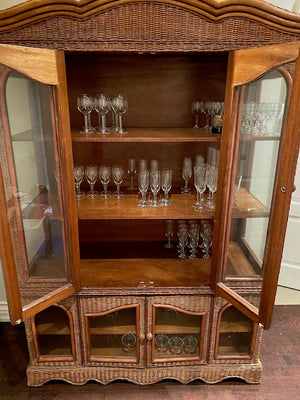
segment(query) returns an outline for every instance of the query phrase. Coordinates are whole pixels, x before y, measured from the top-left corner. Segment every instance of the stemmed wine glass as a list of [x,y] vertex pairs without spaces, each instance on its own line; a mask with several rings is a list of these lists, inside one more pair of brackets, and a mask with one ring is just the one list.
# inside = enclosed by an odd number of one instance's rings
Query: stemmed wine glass
[[94,101],[94,107],[96,111],[98,114],[99,120],[99,124],[98,129],[99,133],[105,134],[109,132],[109,130],[106,126],[106,115],[109,111],[111,108],[111,104],[110,100],[108,96],[104,94],[96,94]]
[[152,207],[157,207],[159,206],[157,196],[160,189],[161,179],[161,175],[159,170],[154,170],[150,171],[150,188],[153,195]]
[[165,196],[163,200],[162,198],[162,205],[167,206],[170,204],[170,199],[168,198],[168,194],[171,189],[172,185],[172,170],[170,169],[164,169],[162,170],[161,179],[161,187],[164,192]]
[[191,190],[188,186],[188,182],[189,180],[192,176],[192,159],[189,157],[184,157],[182,173],[182,176],[185,181],[185,186],[181,189],[181,193],[190,193],[191,191]]
[[127,189],[132,191],[137,189],[134,185],[134,175],[135,175],[137,171],[136,170],[136,160],[132,158],[131,157],[128,161],[128,169],[127,171],[130,177],[130,185]]
[[101,192],[101,197],[107,199],[105,198],[109,198],[111,196],[111,192],[107,190],[108,184],[110,182],[111,176],[111,167],[107,166],[100,166],[99,169],[99,176],[100,180],[103,185],[104,189],[105,190]]
[[122,199],[124,196],[123,192],[120,191],[120,186],[123,181],[124,175],[124,169],[120,166],[117,165],[112,168],[112,174],[114,182],[117,188],[117,189],[113,194],[116,199]]
[[212,226],[209,221],[206,221],[202,220],[201,222],[201,226],[200,235],[202,239],[202,244],[201,248],[203,249],[204,255],[203,253],[203,258],[207,259],[210,258],[210,249],[212,245]]
[[127,111],[128,107],[128,102],[126,96],[122,95],[123,94],[118,94],[114,99],[113,97],[112,104],[113,110],[115,111],[118,116],[118,120],[119,124],[117,133],[124,134],[128,132],[124,130],[122,124],[122,115]]
[[189,245],[190,253],[189,257],[190,259],[194,259],[197,258],[196,254],[199,241],[199,226],[197,222],[192,220],[190,221],[189,222],[189,229],[188,233],[189,239]]
[[206,189],[206,182],[205,178],[206,172],[206,166],[207,165],[204,164],[194,167],[194,184],[199,198],[194,205],[196,210],[199,211],[203,210],[202,195]]
[[90,124],[89,120],[89,116],[91,112],[94,108],[94,101],[93,97],[87,94],[80,94],[77,98],[77,107],[80,112],[84,115],[84,126],[82,131],[79,132],[83,133],[88,134],[93,132],[93,129]]
[[214,166],[212,165],[210,165],[209,169],[208,167],[206,182],[207,185],[211,194],[211,199],[208,204],[208,208],[213,209],[215,208],[214,199],[214,193],[216,192],[217,188],[218,173],[218,169]]
[[163,334],[160,334],[155,336],[155,346],[157,350],[159,353],[163,353],[167,351],[169,343],[169,338],[167,335]]
[[200,101],[196,101],[192,102],[192,114],[194,115],[195,119],[195,123],[193,129],[199,129],[199,115],[201,111],[202,106]]
[[143,170],[139,170],[138,177],[139,186],[139,190],[142,196],[142,198],[138,205],[140,207],[146,207],[147,205],[146,195],[149,187],[149,171],[144,169]]
[[165,235],[167,239],[167,243],[165,244],[165,248],[173,248],[173,246],[171,242],[171,238],[173,237],[173,231],[174,221],[172,220],[167,220],[166,223],[166,230]]
[[94,190],[94,188],[98,175],[98,167],[95,165],[90,165],[86,167],[85,171],[85,175],[88,182],[91,190],[87,193],[87,198],[92,199],[94,199],[98,197],[98,192]]
[[80,186],[82,182],[84,175],[84,167],[81,165],[76,165],[74,168],[74,173],[76,192],[76,198],[79,200],[83,198],[84,198],[84,192],[82,191],[80,191]]
[[127,353],[131,353],[135,350],[136,344],[136,335],[134,334],[123,334],[121,338],[121,340],[122,350]]
[[187,221],[181,220],[178,223],[178,233],[177,231],[178,239],[178,257],[181,258],[186,258],[185,248],[188,242],[188,228],[186,222]]

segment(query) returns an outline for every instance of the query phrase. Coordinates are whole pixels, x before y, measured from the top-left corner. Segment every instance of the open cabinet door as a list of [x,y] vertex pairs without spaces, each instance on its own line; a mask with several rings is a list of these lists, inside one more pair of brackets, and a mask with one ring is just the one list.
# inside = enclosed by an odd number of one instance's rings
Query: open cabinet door
[[[291,196],[293,189],[294,177],[299,149],[300,117],[300,67],[298,59],[300,43],[292,43],[238,51],[231,53],[229,59],[220,165],[225,167],[220,172],[218,187],[221,191],[216,211],[215,240],[222,245],[213,255],[212,285],[218,293],[253,320],[268,329],[271,322]],[[251,302],[245,299],[248,292],[256,293],[256,301]]]
[[79,252],[75,204],[73,196],[74,186],[68,105],[64,59],[64,52],[6,45],[0,45],[0,160],[1,164],[0,185],[0,225],[1,257],[12,324],[17,323],[70,295],[80,288],[79,275]]

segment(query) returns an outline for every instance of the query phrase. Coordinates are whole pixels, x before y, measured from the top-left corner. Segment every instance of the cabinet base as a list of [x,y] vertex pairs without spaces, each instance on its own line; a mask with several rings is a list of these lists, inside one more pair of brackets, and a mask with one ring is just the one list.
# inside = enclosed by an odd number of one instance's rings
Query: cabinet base
[[29,366],[27,369],[27,382],[29,386],[40,386],[51,380],[61,380],[74,385],[81,385],[85,384],[90,380],[96,381],[102,384],[107,384],[115,380],[125,380],[134,383],[143,385],[152,384],[164,379],[173,379],[185,384],[197,379],[199,379],[206,383],[213,384],[229,378],[239,378],[249,383],[259,383],[261,378],[262,368],[260,360],[257,364],[226,364],[191,366],[163,367],[147,368],[141,369],[102,367],[51,367]]

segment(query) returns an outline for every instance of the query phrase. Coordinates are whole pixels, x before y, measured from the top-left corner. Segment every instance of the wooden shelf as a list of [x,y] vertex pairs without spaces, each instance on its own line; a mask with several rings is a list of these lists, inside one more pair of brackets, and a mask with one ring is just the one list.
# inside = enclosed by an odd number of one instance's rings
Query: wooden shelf
[[266,207],[248,191],[244,188],[240,188],[239,193],[235,200],[235,206],[232,213],[233,218],[248,218],[269,217],[270,210]]
[[163,325],[155,325],[155,334],[196,334],[200,335],[201,327],[202,326],[192,326],[170,325],[165,324],[167,325],[161,324]]
[[[203,286],[208,287],[210,280],[210,273],[211,259],[113,259],[105,259],[101,260],[97,259],[81,259],[81,278],[83,287],[145,287],[149,286],[154,287],[196,287]],[[144,286],[139,282],[144,282]]]
[[91,359],[112,358],[122,361],[122,359],[131,360],[134,362],[136,361],[136,350],[132,351],[134,352],[128,353],[124,352],[121,347],[113,347],[109,348],[103,347],[96,348],[98,347],[92,347],[91,350]]
[[175,142],[219,142],[222,135],[212,134],[209,130],[202,128],[197,129],[189,128],[131,128],[125,129],[129,132],[121,135],[116,133],[100,134],[95,133],[87,134],[81,134],[79,128],[72,128],[72,141],[75,142],[134,142]]
[[253,326],[252,321],[237,321],[239,320],[233,321],[225,321],[223,319],[220,328],[220,333],[233,333],[252,332],[253,330]]
[[171,194],[171,205],[167,207],[162,207],[152,208],[151,206],[143,208],[137,206],[139,198],[137,194],[132,195],[124,195],[124,198],[119,200],[111,198],[109,199],[83,199],[77,201],[78,217],[80,219],[148,219],[209,219],[214,217],[214,212],[207,209],[199,212],[194,209],[193,205],[195,201],[194,195],[190,194]]
[[280,135],[276,136],[268,135],[260,135],[254,136],[256,135],[250,135],[244,134],[240,136],[242,142],[243,141],[278,141],[282,138],[281,137]]
[[251,264],[242,250],[236,242],[230,241],[228,248],[228,262],[226,275],[229,276],[247,277],[248,276],[257,276],[257,273],[254,268]]
[[70,335],[70,331],[69,327],[64,325],[62,326],[58,326],[56,322],[52,322],[54,323],[46,323],[38,324],[37,327],[37,333],[40,335]]

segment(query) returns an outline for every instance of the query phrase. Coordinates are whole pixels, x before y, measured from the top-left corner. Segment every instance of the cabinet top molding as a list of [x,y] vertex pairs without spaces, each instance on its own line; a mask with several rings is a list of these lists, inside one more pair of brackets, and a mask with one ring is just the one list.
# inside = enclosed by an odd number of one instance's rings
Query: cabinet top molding
[[64,16],[79,19],[83,19],[102,12],[111,8],[131,3],[153,3],[177,6],[197,14],[212,22],[217,22],[229,17],[245,17],[259,22],[279,30],[292,33],[300,33],[300,16],[296,14],[277,7],[261,0],[189,0],[120,0],[31,0],[5,10],[0,11],[0,32],[4,32],[13,29],[44,20],[50,17],[59,16]]

